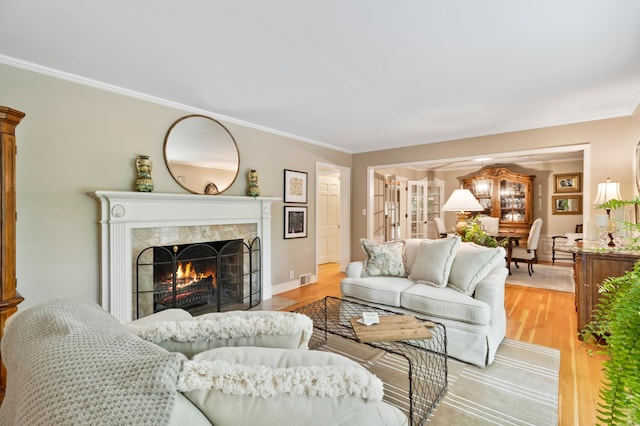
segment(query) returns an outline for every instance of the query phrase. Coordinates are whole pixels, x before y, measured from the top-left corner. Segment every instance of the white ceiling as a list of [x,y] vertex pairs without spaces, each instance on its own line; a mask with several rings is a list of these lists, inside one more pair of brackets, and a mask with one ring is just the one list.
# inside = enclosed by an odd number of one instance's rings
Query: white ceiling
[[98,2],[83,0],[0,1],[0,62],[119,88],[187,106],[213,116],[268,129],[353,153],[628,115],[632,113],[640,101],[640,0],[334,0],[312,1],[290,0],[115,0]]

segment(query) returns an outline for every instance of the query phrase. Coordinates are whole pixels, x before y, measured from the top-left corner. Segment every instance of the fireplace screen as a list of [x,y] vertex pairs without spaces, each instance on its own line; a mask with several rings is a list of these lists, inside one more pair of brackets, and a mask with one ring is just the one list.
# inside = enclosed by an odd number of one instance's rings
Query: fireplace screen
[[136,286],[134,297],[135,317],[140,318],[155,312],[171,308],[182,308],[195,315],[211,312],[220,312],[234,310],[246,310],[258,305],[261,301],[261,251],[259,238],[255,238],[249,245],[240,239],[234,240],[166,246],[148,247],[138,255],[136,263]]

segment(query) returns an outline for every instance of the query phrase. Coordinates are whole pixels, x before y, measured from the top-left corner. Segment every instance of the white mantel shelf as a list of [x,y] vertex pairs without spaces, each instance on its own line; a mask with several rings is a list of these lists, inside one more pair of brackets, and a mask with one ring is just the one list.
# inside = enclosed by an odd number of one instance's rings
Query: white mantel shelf
[[101,208],[100,220],[101,234],[101,306],[121,321],[126,322],[132,320],[132,291],[133,287],[132,242],[132,230],[139,228],[255,223],[257,227],[257,236],[261,238],[262,254],[262,286],[263,300],[270,299],[272,295],[271,272],[271,204],[282,199],[273,197],[262,197],[153,193],[118,191],[94,191],[91,195],[99,200]]

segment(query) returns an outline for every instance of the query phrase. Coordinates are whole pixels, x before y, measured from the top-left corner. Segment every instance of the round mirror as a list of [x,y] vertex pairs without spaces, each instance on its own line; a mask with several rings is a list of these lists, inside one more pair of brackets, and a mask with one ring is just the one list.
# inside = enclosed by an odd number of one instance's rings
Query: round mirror
[[167,166],[174,179],[185,189],[195,194],[216,194],[221,193],[228,189],[236,179],[239,169],[239,154],[235,140],[226,127],[213,118],[201,115],[190,115],[182,118],[173,123],[166,135],[164,145],[164,155]]

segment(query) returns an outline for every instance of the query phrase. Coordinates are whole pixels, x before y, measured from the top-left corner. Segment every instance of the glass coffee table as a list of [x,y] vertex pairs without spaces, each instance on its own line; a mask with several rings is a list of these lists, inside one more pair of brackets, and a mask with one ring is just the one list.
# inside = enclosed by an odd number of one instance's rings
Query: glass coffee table
[[[373,307],[352,301],[329,296],[301,308],[295,311],[313,319],[314,329],[309,348],[315,349],[327,343],[330,334],[355,341],[402,357],[407,362],[409,405],[408,414],[412,425],[422,425],[446,392],[448,383],[447,378],[446,330],[442,324],[418,319],[381,308]],[[364,312],[376,312],[380,318],[380,324],[364,327],[355,322]]]

